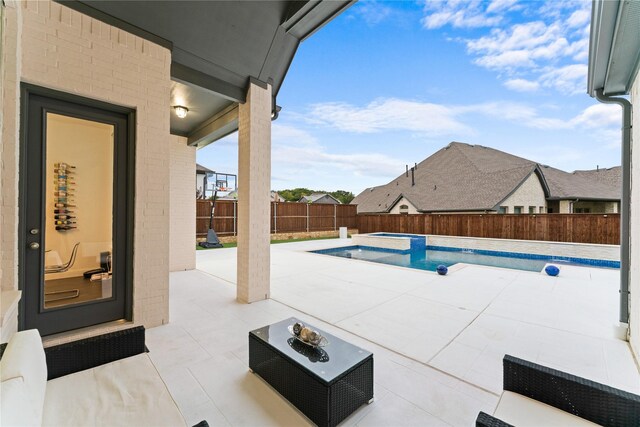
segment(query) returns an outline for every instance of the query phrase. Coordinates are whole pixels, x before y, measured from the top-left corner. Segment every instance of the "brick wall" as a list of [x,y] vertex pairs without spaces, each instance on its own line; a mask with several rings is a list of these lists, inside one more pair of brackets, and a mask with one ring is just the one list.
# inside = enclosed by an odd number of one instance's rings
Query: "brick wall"
[[553,213],[570,213],[571,211],[571,201],[567,200],[560,200],[559,203],[559,211]]
[[580,209],[587,209],[590,211],[587,213],[619,213],[618,202],[589,201],[579,201],[573,203],[573,212],[576,213]]
[[535,207],[535,213],[539,213],[539,207],[546,207],[546,201],[543,188],[538,177],[534,172],[516,189],[517,190],[502,202],[499,205],[507,207],[507,213],[515,213],[513,209],[517,206],[522,207],[522,213],[529,213],[529,206]]
[[640,73],[637,73],[631,91],[631,99],[634,110],[632,128],[631,188],[630,243],[630,273],[629,277],[630,287],[630,320],[629,329],[631,346],[637,361],[640,363]]
[[18,41],[21,36],[20,13],[20,8],[10,3],[8,7],[3,7],[2,20],[2,47],[0,51],[0,99],[2,110],[0,117],[0,137],[2,141],[0,146],[0,282],[2,291],[17,289],[17,275],[18,255],[17,251],[18,201],[18,182],[19,148],[18,138],[19,120],[19,84],[20,62],[16,60],[20,55],[20,45]]
[[21,34],[21,28],[19,24],[20,8],[7,1],[8,7],[0,6],[0,44],[0,101],[2,110],[0,117],[0,194],[0,287],[3,306],[10,302],[13,308],[4,312],[0,321],[1,337],[0,342],[6,342],[17,331],[18,311],[13,302],[19,297],[15,292],[18,269],[17,235],[18,219],[18,179],[17,174],[19,158],[19,147],[17,140],[19,123],[18,110],[20,62],[16,59],[20,56],[20,46],[18,42]]
[[195,174],[196,152],[195,148],[187,146],[187,139],[179,136],[172,136],[170,146],[170,252],[169,265],[170,271],[190,270],[195,268],[195,253],[196,207],[194,183],[196,178]]
[[270,290],[270,222],[271,136],[271,87],[264,88],[250,82],[246,103],[239,105],[239,130],[238,139],[239,153],[238,160],[239,178],[242,183],[238,191],[237,301],[248,303],[269,298]]
[[[19,75],[22,81],[136,109],[136,158],[134,260],[134,322],[149,327],[168,322],[169,222],[169,180],[170,142],[169,125],[170,103],[170,52],[164,48],[50,1],[30,1],[19,3],[16,24],[23,28],[19,40],[22,50]],[[9,130],[5,124],[3,131],[3,151],[18,150],[18,137],[16,129]],[[15,109],[10,98],[3,98],[3,113],[6,119]],[[2,207],[3,221],[7,212],[12,216],[18,202],[13,198],[7,207]],[[3,187],[5,176],[16,178],[17,165],[12,164],[7,172],[3,172]],[[3,280],[3,287],[16,287],[15,277],[7,281]],[[17,237],[15,231],[6,237],[14,242]],[[5,255],[3,240],[3,260]]]

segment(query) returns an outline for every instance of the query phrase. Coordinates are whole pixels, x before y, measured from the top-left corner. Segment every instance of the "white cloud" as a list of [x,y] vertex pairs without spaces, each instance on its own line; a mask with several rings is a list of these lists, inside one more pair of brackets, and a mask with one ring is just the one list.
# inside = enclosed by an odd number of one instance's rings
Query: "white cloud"
[[498,29],[493,30],[489,36],[485,36],[478,39],[467,41],[467,50],[472,53],[480,55],[474,62],[487,68],[501,70],[511,70],[518,67],[535,68],[539,60],[546,60],[565,55],[570,46],[569,42],[564,38],[559,24],[547,25],[543,22],[538,21],[515,25],[508,30]]
[[367,24],[373,26],[387,19],[392,13],[392,8],[385,6],[374,0],[364,1],[359,2],[354,6],[353,11],[362,17]]
[[492,53],[501,52],[526,48],[530,49],[538,46],[546,44],[558,37],[558,26],[547,26],[544,22],[538,21],[521,24],[516,24],[508,30],[500,29],[492,29],[490,35],[467,41],[467,47],[470,52],[487,53]]
[[487,13],[495,12],[499,12],[501,11],[510,9],[511,7],[517,3],[517,0],[493,0],[488,6],[486,10]]
[[424,27],[430,29],[440,28],[446,25],[450,25],[456,28],[472,28],[494,26],[502,21],[503,16],[496,12],[501,12],[508,8],[515,3],[515,0],[495,0],[488,4],[484,2],[476,0],[460,0],[430,1],[426,0],[424,4],[425,17],[421,20]]
[[519,50],[517,51],[508,51],[493,55],[487,55],[479,58],[474,61],[478,65],[482,66],[486,68],[496,70],[517,68],[518,67],[531,67],[535,64],[531,59],[531,53],[525,50]]
[[[410,131],[432,136],[446,135],[458,138],[463,135],[474,133],[472,129],[464,123],[464,115],[476,114],[517,123],[527,127],[545,130],[554,130],[584,128],[606,128],[619,122],[619,114],[613,105],[597,104],[589,107],[575,117],[567,119],[541,116],[537,109],[527,104],[507,101],[501,101],[464,105],[446,105],[396,99],[380,99],[361,107],[343,103],[316,104],[312,106],[310,113],[305,115],[310,123],[332,127],[344,132],[361,133],[375,133],[387,131]],[[523,87],[528,85],[532,87],[537,83],[523,81],[514,84]],[[291,138],[305,144],[305,138],[295,137]]]
[[572,13],[567,20],[567,25],[572,28],[578,27],[582,26],[590,21],[590,14],[589,10],[583,9],[579,9]]
[[[499,78],[505,79],[504,86],[515,91],[532,91],[539,87],[551,88],[565,94],[573,94],[584,92],[585,84],[584,72],[588,56],[590,9],[590,2],[585,0],[540,3],[536,2],[517,2],[513,0],[496,0],[488,2],[455,0],[442,2],[429,2],[425,3],[423,23],[426,28],[439,28],[446,25],[454,27],[493,27],[488,31],[477,30],[482,34],[474,38],[462,39],[475,64],[499,73]],[[512,25],[505,25],[516,9],[522,11],[518,17],[530,20]]]
[[599,103],[588,107],[583,112],[572,119],[571,122],[574,127],[594,128],[601,129],[611,126],[621,126],[622,123],[621,108],[616,105]]
[[390,98],[376,100],[363,107],[359,107],[345,103],[326,103],[312,105],[308,120],[317,123],[322,123],[346,132],[367,133],[379,132],[386,130],[401,130],[441,135],[455,133],[468,133],[470,129],[454,118],[454,111],[448,107],[443,105]]
[[395,176],[402,167],[402,161],[381,154],[371,153],[361,153],[339,154],[328,152],[326,147],[322,146],[313,136],[304,130],[291,126],[274,123],[272,127],[272,154],[273,170],[288,171],[288,174],[303,173],[311,168],[324,171],[329,175],[336,169],[353,173],[360,176],[364,175],[373,177],[382,175]]
[[532,81],[519,78],[514,79],[510,79],[504,82],[504,86],[512,90],[520,92],[534,92],[538,90],[541,85],[536,81]]
[[588,66],[585,64],[574,64],[558,68],[552,68],[545,72],[539,77],[539,81],[542,86],[550,88],[554,88],[561,92],[571,94],[582,93],[586,93],[586,82],[588,70]]
[[566,129],[571,127],[571,123],[563,119],[548,117],[541,117],[536,109],[528,105],[520,103],[505,101],[495,101],[486,103],[455,107],[457,111],[462,114],[475,113],[494,118],[514,122],[522,125],[528,127],[547,130],[552,129]]
[[490,102],[492,103],[477,104],[464,107],[458,107],[458,110],[465,113],[474,112],[493,117],[520,123],[525,126],[545,130],[578,129],[586,128],[591,129],[607,129],[621,123],[620,108],[614,105],[598,103],[590,106],[575,116],[569,119],[563,119],[555,117],[548,117],[540,116],[538,110],[528,105],[519,103],[509,102]]

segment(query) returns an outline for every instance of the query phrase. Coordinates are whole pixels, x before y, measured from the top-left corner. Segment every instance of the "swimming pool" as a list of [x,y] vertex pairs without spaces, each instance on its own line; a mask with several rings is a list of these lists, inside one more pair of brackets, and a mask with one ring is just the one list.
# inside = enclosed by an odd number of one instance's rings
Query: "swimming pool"
[[542,270],[547,263],[552,263],[560,265],[581,265],[608,268],[619,268],[619,262],[579,258],[555,257],[542,255],[452,248],[446,247],[427,246],[425,250],[408,251],[362,246],[348,246],[343,247],[318,250],[310,252],[321,254],[362,260],[429,271],[435,271],[438,265],[450,266],[459,263],[463,263],[538,272]]

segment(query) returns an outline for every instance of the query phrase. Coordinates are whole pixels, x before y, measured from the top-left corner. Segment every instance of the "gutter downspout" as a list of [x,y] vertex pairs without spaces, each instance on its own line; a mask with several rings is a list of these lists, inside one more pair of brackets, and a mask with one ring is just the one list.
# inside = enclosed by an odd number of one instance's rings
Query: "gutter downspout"
[[629,315],[629,289],[630,245],[629,235],[630,225],[630,182],[631,136],[631,127],[632,105],[627,99],[607,96],[603,94],[603,89],[598,89],[594,92],[597,100],[603,103],[616,104],[621,105],[623,112],[622,135],[622,184],[621,207],[621,239],[620,246],[621,268],[620,275],[621,279],[620,288],[620,314],[619,321],[628,325]]

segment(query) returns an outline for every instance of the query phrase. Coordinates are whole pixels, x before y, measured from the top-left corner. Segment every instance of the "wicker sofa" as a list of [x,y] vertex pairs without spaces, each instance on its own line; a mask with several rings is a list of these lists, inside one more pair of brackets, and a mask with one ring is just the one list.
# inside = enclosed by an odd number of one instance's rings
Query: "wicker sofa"
[[[1,403],[2,425],[11,426],[174,426],[185,425],[184,419],[151,361],[146,353],[144,327],[136,327],[44,349],[38,330],[21,331],[15,334],[0,354]],[[208,424],[203,421],[197,426],[204,427]]]
[[490,427],[527,426],[591,426],[595,425],[610,426],[640,426],[640,396],[511,356],[506,354],[503,360],[504,391],[493,416],[482,412],[477,417],[475,426]]

